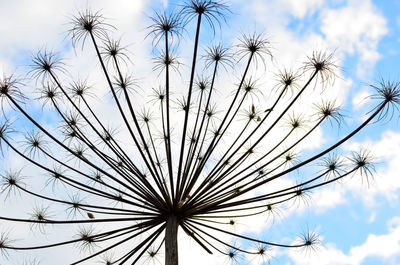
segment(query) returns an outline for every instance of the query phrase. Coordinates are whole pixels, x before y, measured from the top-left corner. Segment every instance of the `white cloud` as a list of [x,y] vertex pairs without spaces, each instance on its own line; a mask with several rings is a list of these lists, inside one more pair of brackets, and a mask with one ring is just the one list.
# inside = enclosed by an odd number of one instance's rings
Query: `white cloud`
[[297,251],[289,251],[289,255],[294,263],[298,265],[308,264],[309,265],[360,265],[366,258],[371,257],[379,258],[394,265],[395,259],[400,256],[400,226],[399,217],[394,217],[388,224],[388,233],[379,235],[369,234],[365,242],[361,245],[352,247],[347,254],[338,249],[334,244],[327,243],[316,252],[311,254],[308,257]]
[[289,11],[292,15],[298,18],[302,18],[306,15],[311,14],[316,10],[318,9],[324,4],[325,0],[282,0],[278,2],[281,3],[283,7]]
[[[400,150],[400,133],[390,131],[386,131],[382,133],[380,140],[374,141],[368,140],[361,142],[355,142],[349,143],[344,146],[345,150],[350,151],[369,150],[375,159],[375,163],[376,172],[367,182],[364,176],[357,174],[344,178],[342,182],[335,185],[331,184],[324,188],[316,190],[312,193],[313,203],[317,213],[323,212],[330,208],[334,207],[347,202],[349,195],[362,200],[367,207],[376,207],[380,202],[375,199],[379,196],[385,196],[389,203],[398,201],[398,193],[400,189],[400,179],[398,175],[400,168],[398,161],[400,161],[400,153],[397,151]],[[371,223],[376,219],[373,212],[369,219]]]
[[340,185],[334,185],[332,189],[332,187],[324,188],[319,189],[313,192],[312,197],[313,207],[317,213],[322,213],[328,209],[334,207],[335,207],[346,202],[344,189],[340,188]]
[[354,0],[349,0],[346,5],[338,9],[327,9],[322,11],[321,16],[322,23],[321,30],[325,36],[327,41],[334,47],[338,47],[340,52],[344,52],[350,55],[356,54],[360,56],[358,67],[358,74],[362,76],[372,69],[374,65],[380,57],[377,51],[378,42],[388,31],[385,18],[379,12],[375,6],[370,1]]
[[369,102],[371,94],[368,90],[363,90],[354,95],[354,96],[352,100],[353,108],[354,110],[358,110],[364,106],[365,104]]
[[369,223],[373,223],[376,219],[376,214],[377,216],[376,212],[372,212],[369,218],[368,217],[368,221]]
[[[136,20],[140,18],[140,12],[145,8],[144,1],[138,1],[120,0],[111,2],[103,0],[99,1],[64,1],[40,0],[36,1],[22,0],[16,1],[1,1],[2,10],[0,18],[0,31],[2,35],[2,40],[0,43],[0,58],[3,64],[11,64],[11,60],[20,60],[27,59],[22,57],[28,55],[20,51],[34,52],[44,47],[50,50],[57,49],[64,40],[71,25],[65,22],[84,9],[89,8],[94,11],[101,10],[107,18],[119,18],[113,21],[122,32],[132,29]],[[8,66],[6,70],[15,70]]]

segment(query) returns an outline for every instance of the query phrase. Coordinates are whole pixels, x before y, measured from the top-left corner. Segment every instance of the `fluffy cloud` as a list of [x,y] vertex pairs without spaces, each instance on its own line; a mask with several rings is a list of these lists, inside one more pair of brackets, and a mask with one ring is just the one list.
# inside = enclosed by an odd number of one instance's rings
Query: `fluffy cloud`
[[347,4],[338,9],[326,9],[321,12],[321,30],[332,47],[340,47],[340,52],[344,52],[352,55],[356,53],[360,57],[358,65],[358,74],[361,76],[365,74],[367,70],[370,70],[380,57],[377,48],[380,39],[388,32],[385,19],[370,1],[354,0],[349,0]]
[[299,18],[303,18],[304,16],[308,14],[312,14],[314,11],[318,9],[324,4],[325,0],[282,0],[284,1],[280,1],[282,5],[283,6],[295,17]]
[[369,257],[374,257],[382,259],[389,264],[395,264],[397,259],[400,255],[400,217],[395,217],[388,222],[388,233],[380,235],[369,234],[366,240],[363,244],[351,248],[348,254],[338,249],[335,245],[327,243],[325,246],[320,248],[317,253],[314,253],[307,257],[302,253],[290,250],[289,255],[294,264],[301,265],[305,264],[310,265],[359,265]]
[[354,110],[358,110],[360,109],[369,101],[371,94],[368,90],[363,90],[361,91],[360,91],[354,96],[352,100],[353,108]]
[[66,21],[78,12],[89,8],[93,10],[104,10],[105,16],[114,18],[118,18],[116,26],[123,32],[133,27],[137,19],[141,18],[140,12],[145,8],[144,1],[139,1],[119,0],[112,3],[104,0],[98,1],[63,1],[39,0],[34,2],[27,0],[19,0],[15,1],[1,1],[0,31],[2,35],[2,40],[0,43],[0,55],[1,67],[6,71],[12,71],[20,65],[15,65],[15,59],[21,64],[26,64],[26,57],[30,52],[39,50],[44,47],[51,50],[58,48],[64,40],[70,26]]

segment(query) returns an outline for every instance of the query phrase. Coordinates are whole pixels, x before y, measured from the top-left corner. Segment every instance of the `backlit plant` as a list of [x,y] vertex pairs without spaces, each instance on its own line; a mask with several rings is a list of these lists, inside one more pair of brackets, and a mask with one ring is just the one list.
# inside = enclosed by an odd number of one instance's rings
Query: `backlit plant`
[[[115,30],[100,13],[85,10],[71,20],[69,35],[75,48],[97,56],[99,70],[109,92],[105,95],[85,79],[71,77],[68,66],[57,54],[44,49],[35,54],[27,77],[21,78],[5,74],[0,81],[1,118],[0,127],[0,146],[3,156],[21,158],[24,165],[19,169],[6,168],[1,171],[0,190],[5,205],[16,197],[37,202],[30,214],[20,211],[17,216],[2,210],[0,216],[2,224],[21,223],[40,233],[50,233],[58,225],[67,229],[57,242],[35,242],[28,246],[11,238],[7,230],[0,234],[0,253],[6,257],[17,252],[66,247],[72,245],[78,248],[74,264],[99,262],[103,264],[138,264],[164,261],[168,265],[178,264],[178,231],[201,247],[206,253],[224,255],[232,263],[240,262],[242,256],[247,255],[262,263],[270,261],[272,248],[301,248],[307,251],[317,248],[321,240],[315,231],[305,231],[290,243],[274,242],[242,234],[230,228],[250,216],[262,215],[269,220],[280,214],[282,204],[291,207],[311,199],[310,191],[359,172],[368,182],[374,171],[373,158],[368,151],[362,150],[345,157],[338,148],[367,125],[393,115],[400,102],[399,83],[383,80],[374,86],[376,106],[369,112],[361,124],[314,154],[298,155],[302,145],[323,124],[340,125],[344,117],[335,102],[323,98],[324,91],[332,87],[338,70],[331,53],[315,51],[299,69],[268,69],[275,60],[271,44],[264,34],[244,33],[232,47],[201,41],[202,31],[217,32],[230,12],[226,3],[207,0],[191,0],[178,7],[176,13],[160,12],[151,18],[147,38],[152,38],[154,74],[148,77],[153,87],[142,87],[140,79],[130,73],[129,68],[136,60],[120,42],[110,37]],[[121,122],[117,129],[109,124],[98,104],[102,99],[105,105],[112,101],[117,114],[111,118]],[[187,66],[174,54],[185,41],[187,35],[193,44],[190,60]],[[25,90],[31,79],[38,88],[34,99],[43,104],[43,113],[31,112],[32,100]],[[275,76],[267,85],[258,78],[268,71],[275,71]],[[307,90],[314,91],[315,103],[301,100]],[[299,172],[302,177],[293,182],[278,182],[283,179],[297,178],[291,172]],[[57,127],[47,123],[47,119],[58,121]],[[188,31],[194,25],[194,35]],[[39,264],[36,259],[30,264]]]

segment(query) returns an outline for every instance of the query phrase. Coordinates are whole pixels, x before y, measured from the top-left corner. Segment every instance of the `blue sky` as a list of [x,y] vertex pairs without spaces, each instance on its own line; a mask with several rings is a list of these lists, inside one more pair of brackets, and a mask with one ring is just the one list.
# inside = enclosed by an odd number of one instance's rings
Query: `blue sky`
[[[231,13],[214,36],[208,28],[203,36],[202,45],[206,46],[209,41],[214,42],[222,41],[230,46],[237,43],[236,37],[245,32],[264,32],[272,42],[274,61],[267,63],[269,78],[274,70],[282,66],[299,67],[314,50],[335,51],[336,62],[341,69],[333,86],[326,89],[324,96],[337,99],[345,111],[346,121],[340,132],[329,126],[323,126],[310,142],[303,147],[302,154],[307,155],[319,150],[356,126],[363,120],[364,114],[373,108],[376,102],[367,98],[374,91],[368,84],[377,84],[381,78],[394,81],[400,79],[400,71],[397,65],[400,60],[400,2],[393,0],[230,0]],[[400,113],[396,112],[391,122],[379,122],[369,126],[340,149],[345,153],[362,148],[369,148],[378,161],[375,177],[368,184],[357,175],[338,183],[316,191],[307,205],[297,205],[284,212],[272,225],[257,219],[238,225],[237,231],[247,234],[289,242],[300,232],[308,228],[316,230],[322,236],[323,244],[316,253],[307,253],[282,249],[273,250],[270,264],[353,265],[387,264],[400,265],[400,179],[398,173],[400,169]],[[17,76],[24,77],[27,71],[31,54],[45,47],[59,52],[61,57],[66,57],[74,75],[90,72],[85,65],[85,59],[93,64],[94,57],[72,49],[65,33],[68,28],[68,17],[87,6],[94,10],[101,10],[118,29],[118,33],[131,51],[135,62],[133,72],[139,72],[144,84],[154,78],[151,61],[152,51],[149,38],[143,41],[149,21],[147,16],[164,7],[171,9],[180,1],[139,1],[117,0],[112,3],[106,0],[82,2],[78,1],[26,0],[0,0],[0,72],[15,72]],[[198,248],[189,253],[188,245],[182,244],[181,264],[222,264],[220,257],[207,257]],[[191,44],[191,28],[177,50],[185,64],[189,61],[188,48]],[[53,264],[61,250],[37,253],[43,264]],[[8,260],[0,257],[0,264],[17,264],[22,260],[32,258],[33,254],[19,253]],[[51,127],[56,119],[52,116],[41,116],[40,105],[31,105],[30,109]],[[22,160],[6,157],[0,164],[0,174],[11,165],[21,166]],[[36,235],[24,230],[18,235],[35,240]],[[262,74],[262,68],[253,73],[269,85]],[[254,263],[244,257],[238,264]],[[100,106],[95,106],[107,116],[108,104],[102,111]],[[8,224],[0,221],[0,232]],[[316,92],[309,97],[321,97],[321,92]],[[23,212],[25,208],[14,208],[15,213]],[[95,82],[100,78],[92,77],[91,81]]]

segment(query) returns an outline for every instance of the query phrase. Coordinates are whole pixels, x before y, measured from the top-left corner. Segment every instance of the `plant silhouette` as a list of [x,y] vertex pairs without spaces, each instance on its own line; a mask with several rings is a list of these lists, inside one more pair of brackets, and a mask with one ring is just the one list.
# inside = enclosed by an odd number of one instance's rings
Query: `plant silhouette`
[[[48,233],[59,226],[66,229],[57,242],[38,242],[23,247],[5,231],[0,236],[0,252],[6,257],[15,251],[32,251],[74,245],[80,249],[73,264],[98,261],[104,264],[140,264],[147,262],[178,264],[178,231],[201,247],[206,253],[224,255],[233,264],[240,262],[242,255],[254,256],[261,264],[270,260],[272,248],[301,248],[307,251],[317,248],[320,240],[315,231],[306,231],[290,244],[272,242],[242,234],[231,227],[253,216],[264,215],[267,220],[279,215],[281,205],[294,206],[312,199],[309,192],[359,172],[368,182],[374,171],[373,156],[366,150],[353,152],[348,158],[341,154],[339,147],[369,124],[392,117],[400,104],[400,90],[397,82],[383,80],[372,88],[377,92],[372,97],[376,103],[362,123],[315,153],[302,156],[297,152],[316,130],[326,123],[332,126],[340,125],[344,118],[335,102],[323,98],[323,91],[332,87],[338,72],[332,53],[317,51],[312,53],[300,69],[276,69],[272,87],[268,91],[253,72],[266,72],[271,60],[275,60],[270,41],[262,33],[243,33],[233,47],[210,43],[205,49],[200,48],[202,33],[205,29],[216,35],[230,11],[226,3],[209,0],[191,0],[178,7],[176,13],[160,12],[152,16],[147,38],[152,38],[154,54],[154,86],[143,88],[128,69],[134,59],[120,41],[112,39],[111,34],[115,29],[100,13],[86,10],[73,17],[68,34],[74,47],[96,55],[101,76],[109,92],[101,99],[102,93],[86,79],[72,78],[67,65],[57,54],[44,49],[35,54],[28,75],[39,86],[35,99],[43,104],[43,116],[29,110],[33,100],[23,89],[28,78],[21,79],[5,74],[0,82],[1,115],[0,130],[0,147],[4,156],[21,158],[26,168],[35,168],[32,174],[23,168],[1,171],[0,192],[6,203],[18,196],[39,202],[26,217],[2,211],[0,219],[4,223],[20,223],[42,233]],[[192,54],[186,66],[174,53],[184,42],[186,35],[190,36]],[[117,129],[110,125],[99,105],[109,105],[113,101],[113,119],[121,123]],[[304,172],[304,177],[295,183],[279,182],[294,172]],[[301,97],[309,90],[314,91],[316,101],[310,104]],[[55,128],[46,122],[46,112],[59,122]],[[252,245],[250,249],[225,238],[231,238]],[[305,103],[312,107],[314,113],[302,112]],[[139,90],[152,91],[149,101]],[[227,75],[231,82],[217,80]],[[27,132],[20,132],[21,125],[27,127]],[[187,31],[194,25],[194,36]],[[309,173],[316,168],[318,173]]]

